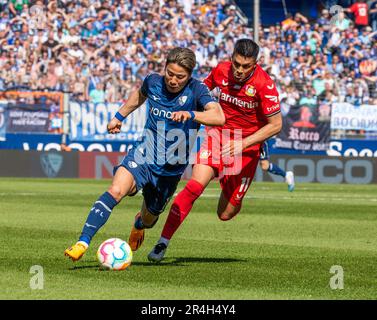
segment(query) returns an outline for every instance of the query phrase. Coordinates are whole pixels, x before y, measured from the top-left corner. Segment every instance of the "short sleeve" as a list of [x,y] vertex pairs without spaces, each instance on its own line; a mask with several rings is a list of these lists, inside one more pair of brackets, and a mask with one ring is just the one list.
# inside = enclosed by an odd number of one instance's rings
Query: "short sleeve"
[[261,104],[263,111],[263,112],[266,117],[270,117],[276,114],[280,113],[280,109],[279,94],[277,90],[276,85],[271,79],[268,79],[263,85],[259,92]]
[[146,97],[148,96],[149,89],[150,85],[150,81],[152,77],[152,74],[148,74],[145,78],[141,87],[141,89],[140,89],[142,94]]
[[208,87],[205,83],[198,81],[198,82],[195,89],[196,94],[197,110],[200,111],[204,110],[204,108],[207,104],[211,102],[215,102],[215,100],[212,96]]

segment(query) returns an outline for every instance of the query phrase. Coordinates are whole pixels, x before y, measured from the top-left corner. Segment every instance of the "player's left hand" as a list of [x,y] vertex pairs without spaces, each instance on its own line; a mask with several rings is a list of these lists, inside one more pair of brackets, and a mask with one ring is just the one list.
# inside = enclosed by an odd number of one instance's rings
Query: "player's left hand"
[[184,122],[190,119],[191,117],[190,113],[186,111],[177,111],[179,112],[174,112],[172,113],[172,117],[171,119],[176,122]]
[[222,152],[222,157],[233,157],[233,156],[241,154],[242,152],[245,148],[244,141],[242,140],[230,140],[223,145]]

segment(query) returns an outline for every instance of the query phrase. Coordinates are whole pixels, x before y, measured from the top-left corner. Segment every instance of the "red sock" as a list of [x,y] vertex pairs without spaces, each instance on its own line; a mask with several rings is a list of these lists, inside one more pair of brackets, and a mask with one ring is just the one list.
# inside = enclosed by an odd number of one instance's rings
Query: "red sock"
[[163,237],[170,240],[173,235],[180,225],[184,220],[189,213],[192,208],[193,204],[196,200],[202,193],[204,191],[204,187],[198,182],[194,180],[190,180],[182,191],[178,194],[173,203],[170,210],[161,235]]

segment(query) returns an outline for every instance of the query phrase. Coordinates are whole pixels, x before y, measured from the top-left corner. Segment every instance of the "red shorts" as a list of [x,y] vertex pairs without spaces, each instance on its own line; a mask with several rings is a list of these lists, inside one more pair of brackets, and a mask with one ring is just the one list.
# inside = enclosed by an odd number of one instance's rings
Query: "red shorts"
[[[248,149],[241,154],[237,155],[232,158],[225,158],[221,156],[221,151],[223,143],[225,143],[224,138],[217,134],[208,134],[202,144],[196,159],[196,163],[199,164],[207,165],[215,169],[217,177],[219,178],[221,187],[224,195],[233,206],[240,206],[244,197],[254,177],[259,160],[260,154],[260,146],[256,145]],[[208,131],[213,133],[213,129]]]

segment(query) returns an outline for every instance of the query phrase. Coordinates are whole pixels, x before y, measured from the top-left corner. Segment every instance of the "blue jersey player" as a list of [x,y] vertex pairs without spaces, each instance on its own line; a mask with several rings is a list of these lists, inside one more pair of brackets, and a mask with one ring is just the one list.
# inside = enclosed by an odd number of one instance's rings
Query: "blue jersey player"
[[165,68],[164,75],[152,74],[146,77],[141,88],[133,92],[108,125],[108,132],[114,134],[119,133],[124,119],[147,100],[149,111],[142,141],[127,154],[119,166],[114,167],[114,175],[111,185],[106,192],[99,197],[92,207],[77,243],[65,250],[65,255],[75,261],[79,260],[86,251],[93,237],[108,219],[114,207],[126,196],[132,196],[142,189],[144,199],[140,212],[136,214],[135,221],[129,239],[130,248],[134,251],[138,249],[144,238],[144,229],[153,227],[169,200],[173,195],[183,172],[188,164],[191,144],[189,142],[195,140],[195,133],[201,124],[207,125],[222,126],[225,122],[225,117],[219,104],[212,98],[207,87],[202,82],[190,77],[196,64],[195,54],[188,48],[175,48],[168,52]]

